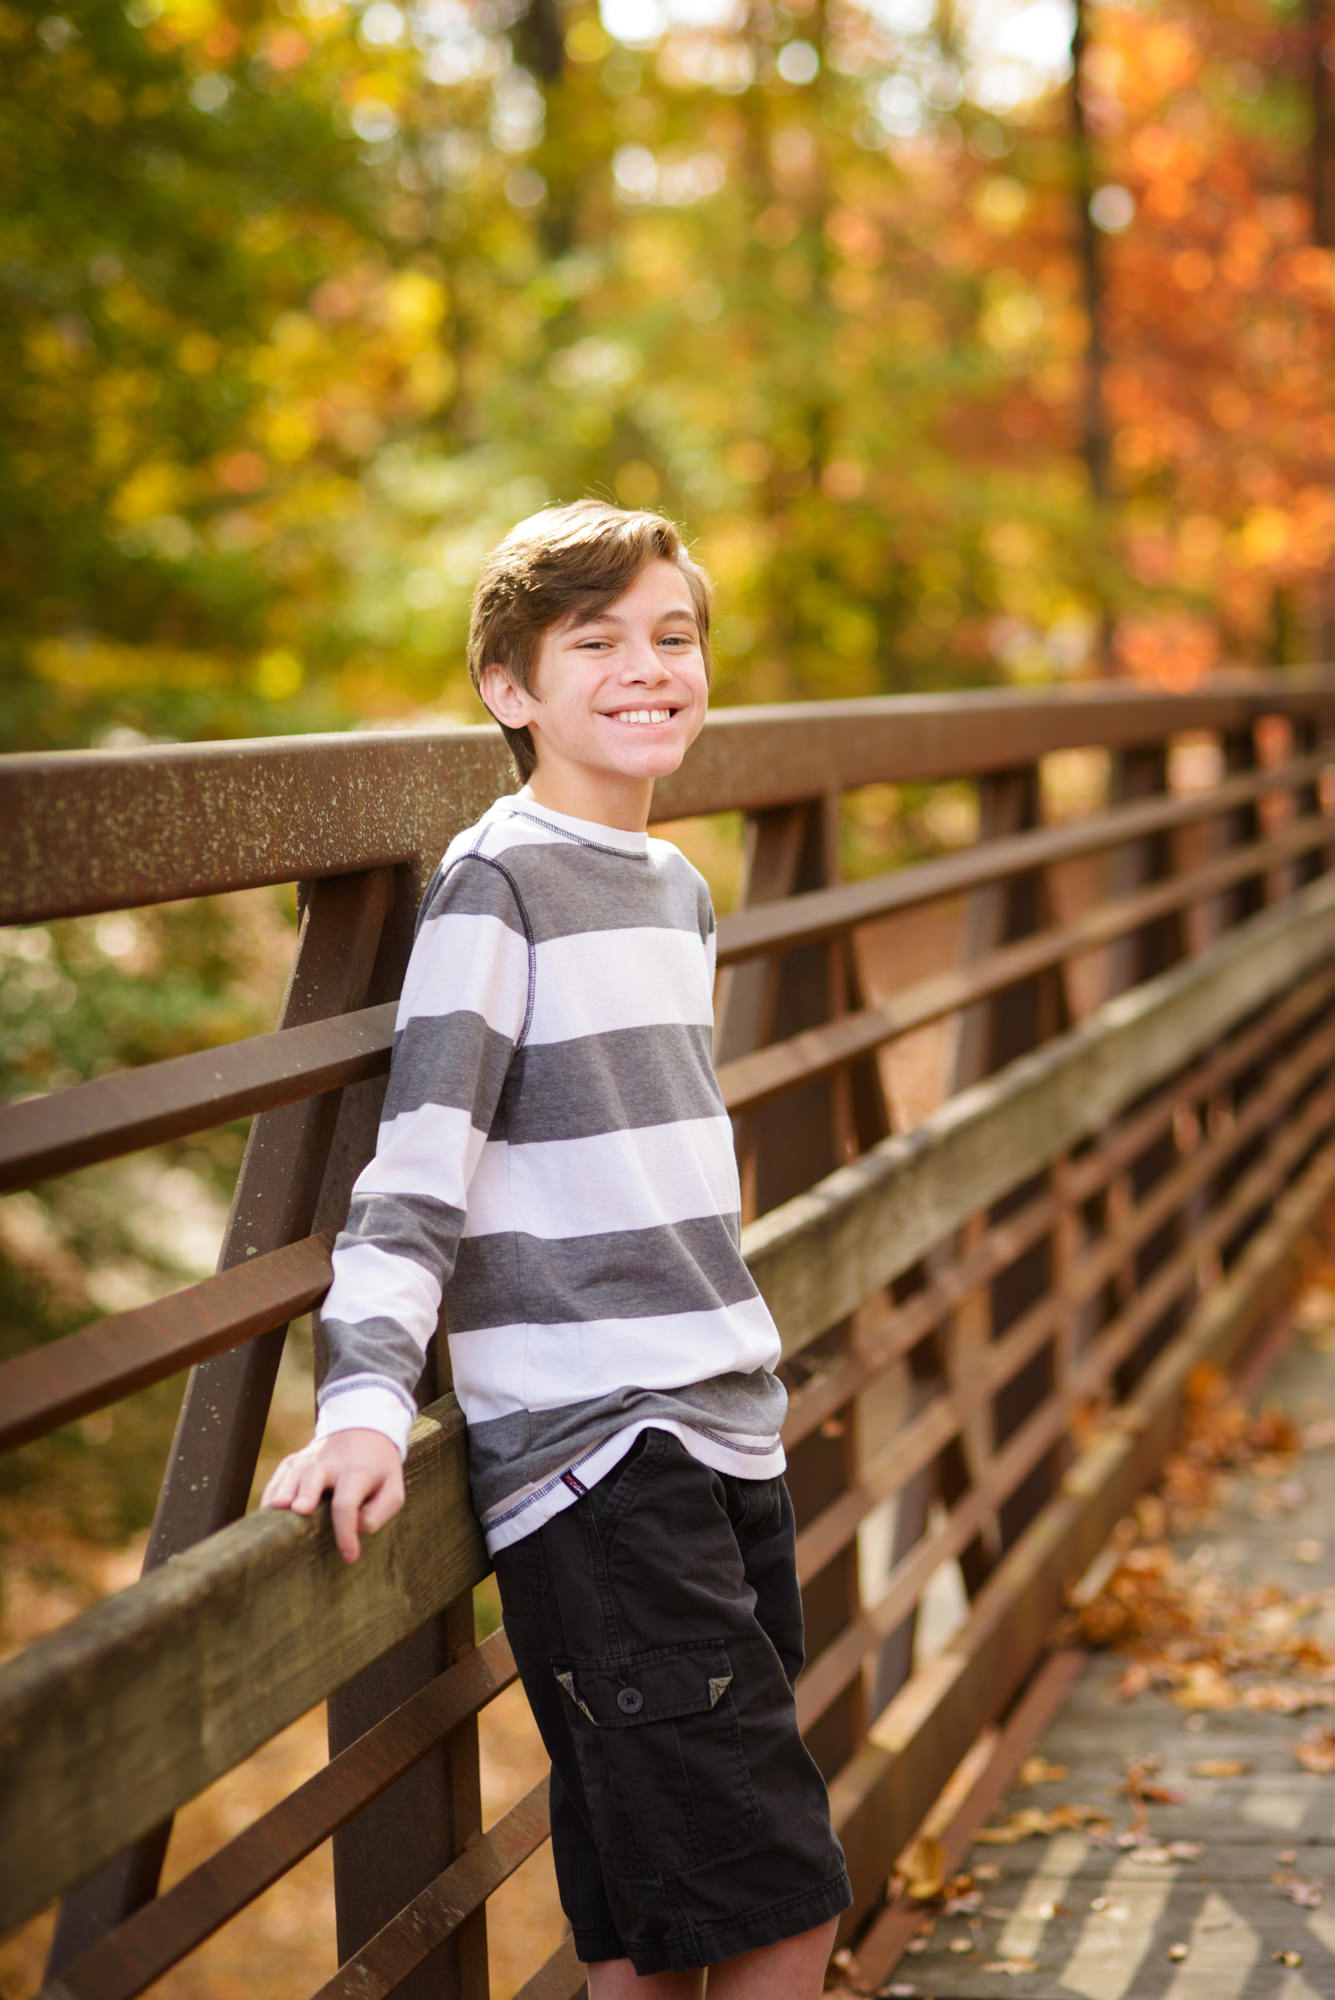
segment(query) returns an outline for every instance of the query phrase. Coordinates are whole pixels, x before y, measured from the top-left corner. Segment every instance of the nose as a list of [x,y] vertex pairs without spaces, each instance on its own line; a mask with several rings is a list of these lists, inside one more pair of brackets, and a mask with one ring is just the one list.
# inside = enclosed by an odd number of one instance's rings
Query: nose
[[633,684],[660,685],[669,678],[669,667],[659,653],[650,633],[635,636],[628,650],[621,678]]

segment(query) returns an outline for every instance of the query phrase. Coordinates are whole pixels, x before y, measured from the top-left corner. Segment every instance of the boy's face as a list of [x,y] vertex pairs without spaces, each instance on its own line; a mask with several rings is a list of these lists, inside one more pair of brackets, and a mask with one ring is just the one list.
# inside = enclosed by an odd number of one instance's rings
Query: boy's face
[[574,816],[620,827],[645,826],[654,779],[676,770],[706,718],[708,683],[690,590],[676,564],[657,558],[648,563],[622,595],[599,614],[549,628],[542,636],[530,691],[519,689],[502,666],[487,667],[482,690],[489,709],[510,727],[529,727],[537,755],[530,790],[537,801]]

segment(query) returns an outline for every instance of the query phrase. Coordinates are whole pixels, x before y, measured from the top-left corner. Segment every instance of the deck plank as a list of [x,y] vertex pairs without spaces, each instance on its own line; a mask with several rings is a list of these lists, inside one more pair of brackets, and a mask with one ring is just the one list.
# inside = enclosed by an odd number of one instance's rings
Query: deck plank
[[[1299,1766],[1293,1747],[1309,1731],[1335,1720],[1335,1684],[1325,1690],[1331,1705],[1282,1716],[1242,1707],[1191,1711],[1157,1690],[1119,1699],[1115,1688],[1130,1658],[1125,1652],[1093,1653],[1038,1748],[1051,1764],[1067,1766],[1065,1777],[1011,1789],[992,1824],[1027,1806],[1081,1805],[1107,1815],[1111,1831],[1067,1830],[1009,1845],[976,1842],[964,1870],[983,1868],[980,1908],[940,1917],[880,1982],[880,1994],[936,2000],[1335,2000],[1335,1774],[1315,1775]],[[1335,1641],[1335,1449],[1308,1449],[1290,1473],[1267,1469],[1227,1477],[1217,1518],[1171,1545],[1231,1585],[1274,1585],[1316,1601],[1302,1628],[1329,1646]],[[1299,1337],[1264,1384],[1262,1400],[1283,1405],[1301,1426],[1335,1410],[1335,1352]],[[1124,1844],[1137,1820],[1122,1786],[1128,1760],[1157,1756],[1154,1782],[1180,1794],[1178,1802],[1144,1806],[1139,1817],[1160,1853]],[[1201,1776],[1193,1768],[1206,1759],[1244,1759],[1251,1768],[1227,1779]]]

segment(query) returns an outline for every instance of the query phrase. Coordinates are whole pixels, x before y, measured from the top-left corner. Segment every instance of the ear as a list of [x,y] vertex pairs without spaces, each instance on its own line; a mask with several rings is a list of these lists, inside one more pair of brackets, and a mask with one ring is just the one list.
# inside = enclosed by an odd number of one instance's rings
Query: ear
[[484,668],[480,680],[480,692],[485,705],[498,722],[515,729],[523,728],[530,721],[533,703],[532,697],[516,685],[508,668],[494,661]]

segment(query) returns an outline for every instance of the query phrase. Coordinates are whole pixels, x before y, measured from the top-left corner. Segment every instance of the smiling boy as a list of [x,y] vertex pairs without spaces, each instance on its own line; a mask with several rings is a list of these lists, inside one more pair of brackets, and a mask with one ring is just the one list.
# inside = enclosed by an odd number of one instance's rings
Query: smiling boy
[[444,1302],[454,1386],[468,1422],[472,1494],[496,1568],[507,1634],[552,1763],[552,1838],[558,1885],[594,2000],[697,2000],[707,1966],[711,2000],[815,2000],[848,1884],[822,1781],[798,1735],[792,1693],[802,1647],[791,1506],[783,1482],[778,1334],[742,1259],[736,1158],[711,1059],[714,920],[705,882],[673,846],[646,833],[654,779],[675,770],[703,724],[708,696],[709,584],[666,519],[588,501],[546,510],[515,528],[485,564],[472,607],[469,672],[510,743],[524,786],[453,841],[426,893],[404,986],[377,1152],[356,1183],[323,1316],[332,1361],[320,1391],[316,1439],[275,1471],[264,1500],[309,1513],[327,1490],[343,1556],[398,1511],[414,1387]]

